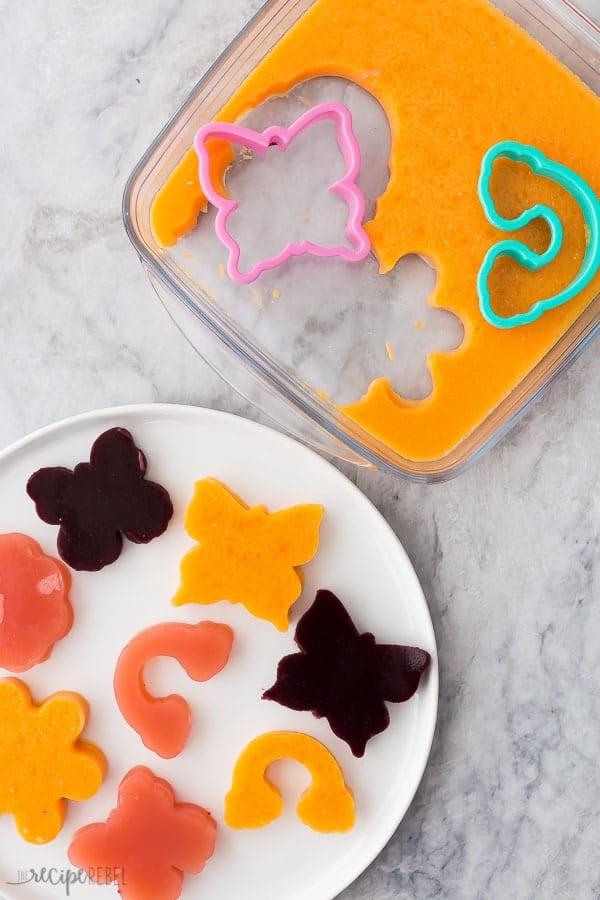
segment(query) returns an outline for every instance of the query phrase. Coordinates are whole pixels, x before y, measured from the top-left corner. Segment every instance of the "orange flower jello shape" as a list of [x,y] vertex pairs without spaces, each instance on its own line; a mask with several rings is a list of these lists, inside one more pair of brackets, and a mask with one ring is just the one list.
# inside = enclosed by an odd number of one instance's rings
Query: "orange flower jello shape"
[[81,829],[75,835],[67,852],[72,865],[90,872],[92,878],[106,879],[106,872],[111,873],[123,900],[177,900],[181,894],[184,874],[198,874],[214,852],[216,834],[216,822],[204,808],[193,804],[176,802],[173,790],[168,782],[155,776],[147,767],[140,766],[131,770],[123,779],[119,787],[117,808],[112,811],[105,823],[92,824]]
[[210,604],[223,600],[243,604],[254,617],[269,621],[281,631],[287,630],[289,609],[301,594],[302,582],[298,567],[309,562],[318,549],[320,524],[324,513],[323,507],[317,504],[301,504],[270,514],[263,505],[249,508],[226,487],[212,477],[196,482],[194,495],[186,513],[185,528],[198,545],[182,559],[180,587],[172,602],[177,606],[189,603]]
[[299,732],[270,732],[253,739],[242,752],[235,764],[231,788],[225,799],[225,821],[232,829],[255,829],[264,827],[280,816],[283,810],[283,801],[280,793],[264,774],[271,763],[284,758],[296,760],[307,768],[312,776],[312,784],[303,794],[296,808],[298,816],[303,823],[314,830],[322,833],[347,832],[355,825],[355,806],[352,792],[346,785],[341,768],[329,750],[315,738]]
[[0,667],[15,673],[21,673],[48,659],[56,643],[67,635],[73,625],[73,613],[69,597],[71,579],[67,567],[58,560],[45,554],[35,540],[26,535],[18,533],[0,534]]
[[68,692],[55,693],[39,705],[34,704],[27,686],[17,678],[0,679],[0,814],[11,813],[22,839],[34,844],[43,844],[52,841],[61,832],[66,814],[66,800],[83,801],[93,796],[101,787],[106,770],[105,758],[98,748],[79,739],[88,719],[88,704],[82,696]]

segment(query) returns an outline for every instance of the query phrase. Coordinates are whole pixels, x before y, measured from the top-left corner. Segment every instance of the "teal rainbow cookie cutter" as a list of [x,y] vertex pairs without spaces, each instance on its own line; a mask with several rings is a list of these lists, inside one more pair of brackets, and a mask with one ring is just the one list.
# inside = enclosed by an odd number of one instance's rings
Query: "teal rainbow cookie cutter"
[[[507,329],[532,323],[548,311],[569,302],[588,286],[600,268],[600,201],[588,183],[571,169],[548,158],[537,148],[514,141],[504,141],[492,146],[483,159],[478,186],[479,197],[488,220],[492,225],[502,231],[515,232],[539,218],[545,220],[549,226],[551,237],[547,250],[538,254],[520,241],[506,240],[495,245],[487,252],[477,278],[477,288],[481,313],[490,324],[498,328]],[[492,309],[489,285],[490,275],[498,259],[505,257],[512,258],[530,272],[538,271],[555,260],[562,248],[564,235],[562,224],[557,214],[545,204],[537,204],[514,219],[506,219],[498,213],[490,192],[490,185],[494,164],[501,158],[528,165],[534,173],[551,179],[566,189],[577,202],[582,212],[586,228],[586,251],[579,272],[567,287],[552,297],[536,302],[527,312],[506,316],[499,315]]]

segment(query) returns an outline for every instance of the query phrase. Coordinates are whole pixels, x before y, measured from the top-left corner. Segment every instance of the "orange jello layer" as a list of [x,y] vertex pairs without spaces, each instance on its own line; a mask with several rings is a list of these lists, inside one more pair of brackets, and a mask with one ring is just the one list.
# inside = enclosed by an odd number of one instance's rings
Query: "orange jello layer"
[[[359,84],[380,101],[388,117],[392,136],[389,182],[367,227],[383,273],[390,271],[404,254],[418,253],[434,262],[440,276],[431,304],[454,311],[465,325],[465,341],[458,352],[430,356],[434,390],[430,397],[419,403],[403,401],[384,378],[374,382],[365,396],[342,411],[403,456],[417,461],[443,458],[477,427],[540,361],[598,292],[600,276],[576,299],[525,327],[501,331],[484,322],[478,307],[476,276],[488,248],[505,237],[488,224],[478,199],[477,184],[483,154],[498,141],[510,139],[539,147],[548,157],[572,168],[599,193],[600,102],[596,96],[553,56],[485,0],[355,0],[317,0],[262,61],[219,113],[220,120],[235,121],[272,95],[285,94],[297,83],[318,76],[341,76]],[[556,294],[578,271],[586,248],[582,213],[562,188],[508,164],[497,176],[498,202],[505,214],[514,216],[536,203],[546,203],[559,213],[565,229],[565,245],[557,261],[537,275],[520,272],[513,263],[504,263],[493,279],[494,303],[503,314],[525,309],[537,300]],[[195,152],[190,150],[158,195],[151,212],[157,241],[169,246],[192,227],[206,202],[199,186]],[[537,249],[543,244],[544,234],[535,223],[523,238]],[[221,146],[213,161],[223,174],[231,158],[229,147]]]

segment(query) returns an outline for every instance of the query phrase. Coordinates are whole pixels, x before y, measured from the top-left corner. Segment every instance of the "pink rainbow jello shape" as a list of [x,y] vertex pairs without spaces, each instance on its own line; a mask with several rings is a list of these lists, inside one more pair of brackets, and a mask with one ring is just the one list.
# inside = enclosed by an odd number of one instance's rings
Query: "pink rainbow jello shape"
[[[217,235],[229,252],[227,271],[232,280],[240,284],[250,284],[265,270],[278,267],[293,257],[308,254],[323,259],[337,257],[352,263],[363,261],[370,252],[371,242],[362,225],[366,205],[364,195],[356,183],[361,165],[360,148],[352,127],[351,113],[344,104],[333,101],[316,105],[301,116],[289,127],[273,125],[261,133],[235,124],[212,122],[201,127],[195,136],[194,145],[199,161],[199,180],[206,199],[217,208],[215,227]],[[296,243],[288,243],[279,254],[259,261],[245,273],[239,270],[241,248],[228,230],[228,219],[240,204],[218,192],[213,185],[211,174],[210,153],[207,143],[213,140],[225,140],[264,155],[269,147],[276,146],[284,152],[299,134],[316,123],[328,119],[336,125],[337,138],[346,168],[343,178],[330,185],[328,190],[344,199],[349,205],[345,231],[351,247],[343,244],[324,246],[306,240]]]
[[71,579],[68,569],[59,561],[45,554],[35,540],[21,533],[0,534],[0,667],[14,673],[21,673],[46,660],[50,655],[56,642],[65,637],[72,627],[73,613],[69,598]]
[[189,705],[181,696],[174,694],[164,697],[153,697],[146,688],[143,675],[145,663],[157,657],[172,657],[178,661],[191,679],[198,682],[208,680],[220,672],[229,660],[234,632],[226,625],[205,620],[193,625],[182,623],[164,623],[150,627],[136,635],[126,646],[119,657],[114,674],[114,692],[120,711],[127,722],[140,736],[146,747],[166,759],[175,757],[182,751],[187,741],[191,726],[191,713]]
[[81,829],[75,834],[68,851],[69,860],[73,865],[90,873],[92,880],[106,884],[107,876],[116,883],[122,900],[176,900],[181,896],[184,874],[199,874],[214,851],[217,825],[207,809],[194,804],[176,802],[172,786],[145,767],[137,766],[124,777],[119,787],[117,808],[111,812],[106,822],[91,824]]

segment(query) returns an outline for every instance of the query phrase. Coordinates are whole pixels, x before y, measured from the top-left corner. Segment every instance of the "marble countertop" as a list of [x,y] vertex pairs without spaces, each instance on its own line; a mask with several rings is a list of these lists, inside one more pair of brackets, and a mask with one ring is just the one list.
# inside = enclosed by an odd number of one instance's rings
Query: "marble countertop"
[[[600,382],[600,358],[596,345],[581,358],[510,435],[470,471],[446,486],[419,486],[367,471],[345,469],[390,521],[413,561],[429,602],[439,645],[441,681],[439,722],[431,759],[416,799],[393,840],[365,874],[343,894],[344,900],[430,900],[591,898],[600,896],[600,670],[599,455],[600,425],[595,398]],[[0,140],[2,213],[0,217],[1,351],[0,356],[0,446],[46,423],[93,408],[144,401],[191,403],[257,416],[203,364],[170,324],[150,288],[121,225],[120,204],[125,178],[150,141],[202,73],[258,7],[260,0],[148,0],[136,4],[113,0],[39,0],[33,3],[1,3],[4,41],[0,64],[0,100],[5,122]],[[587,0],[586,9],[600,19],[597,0]]]

